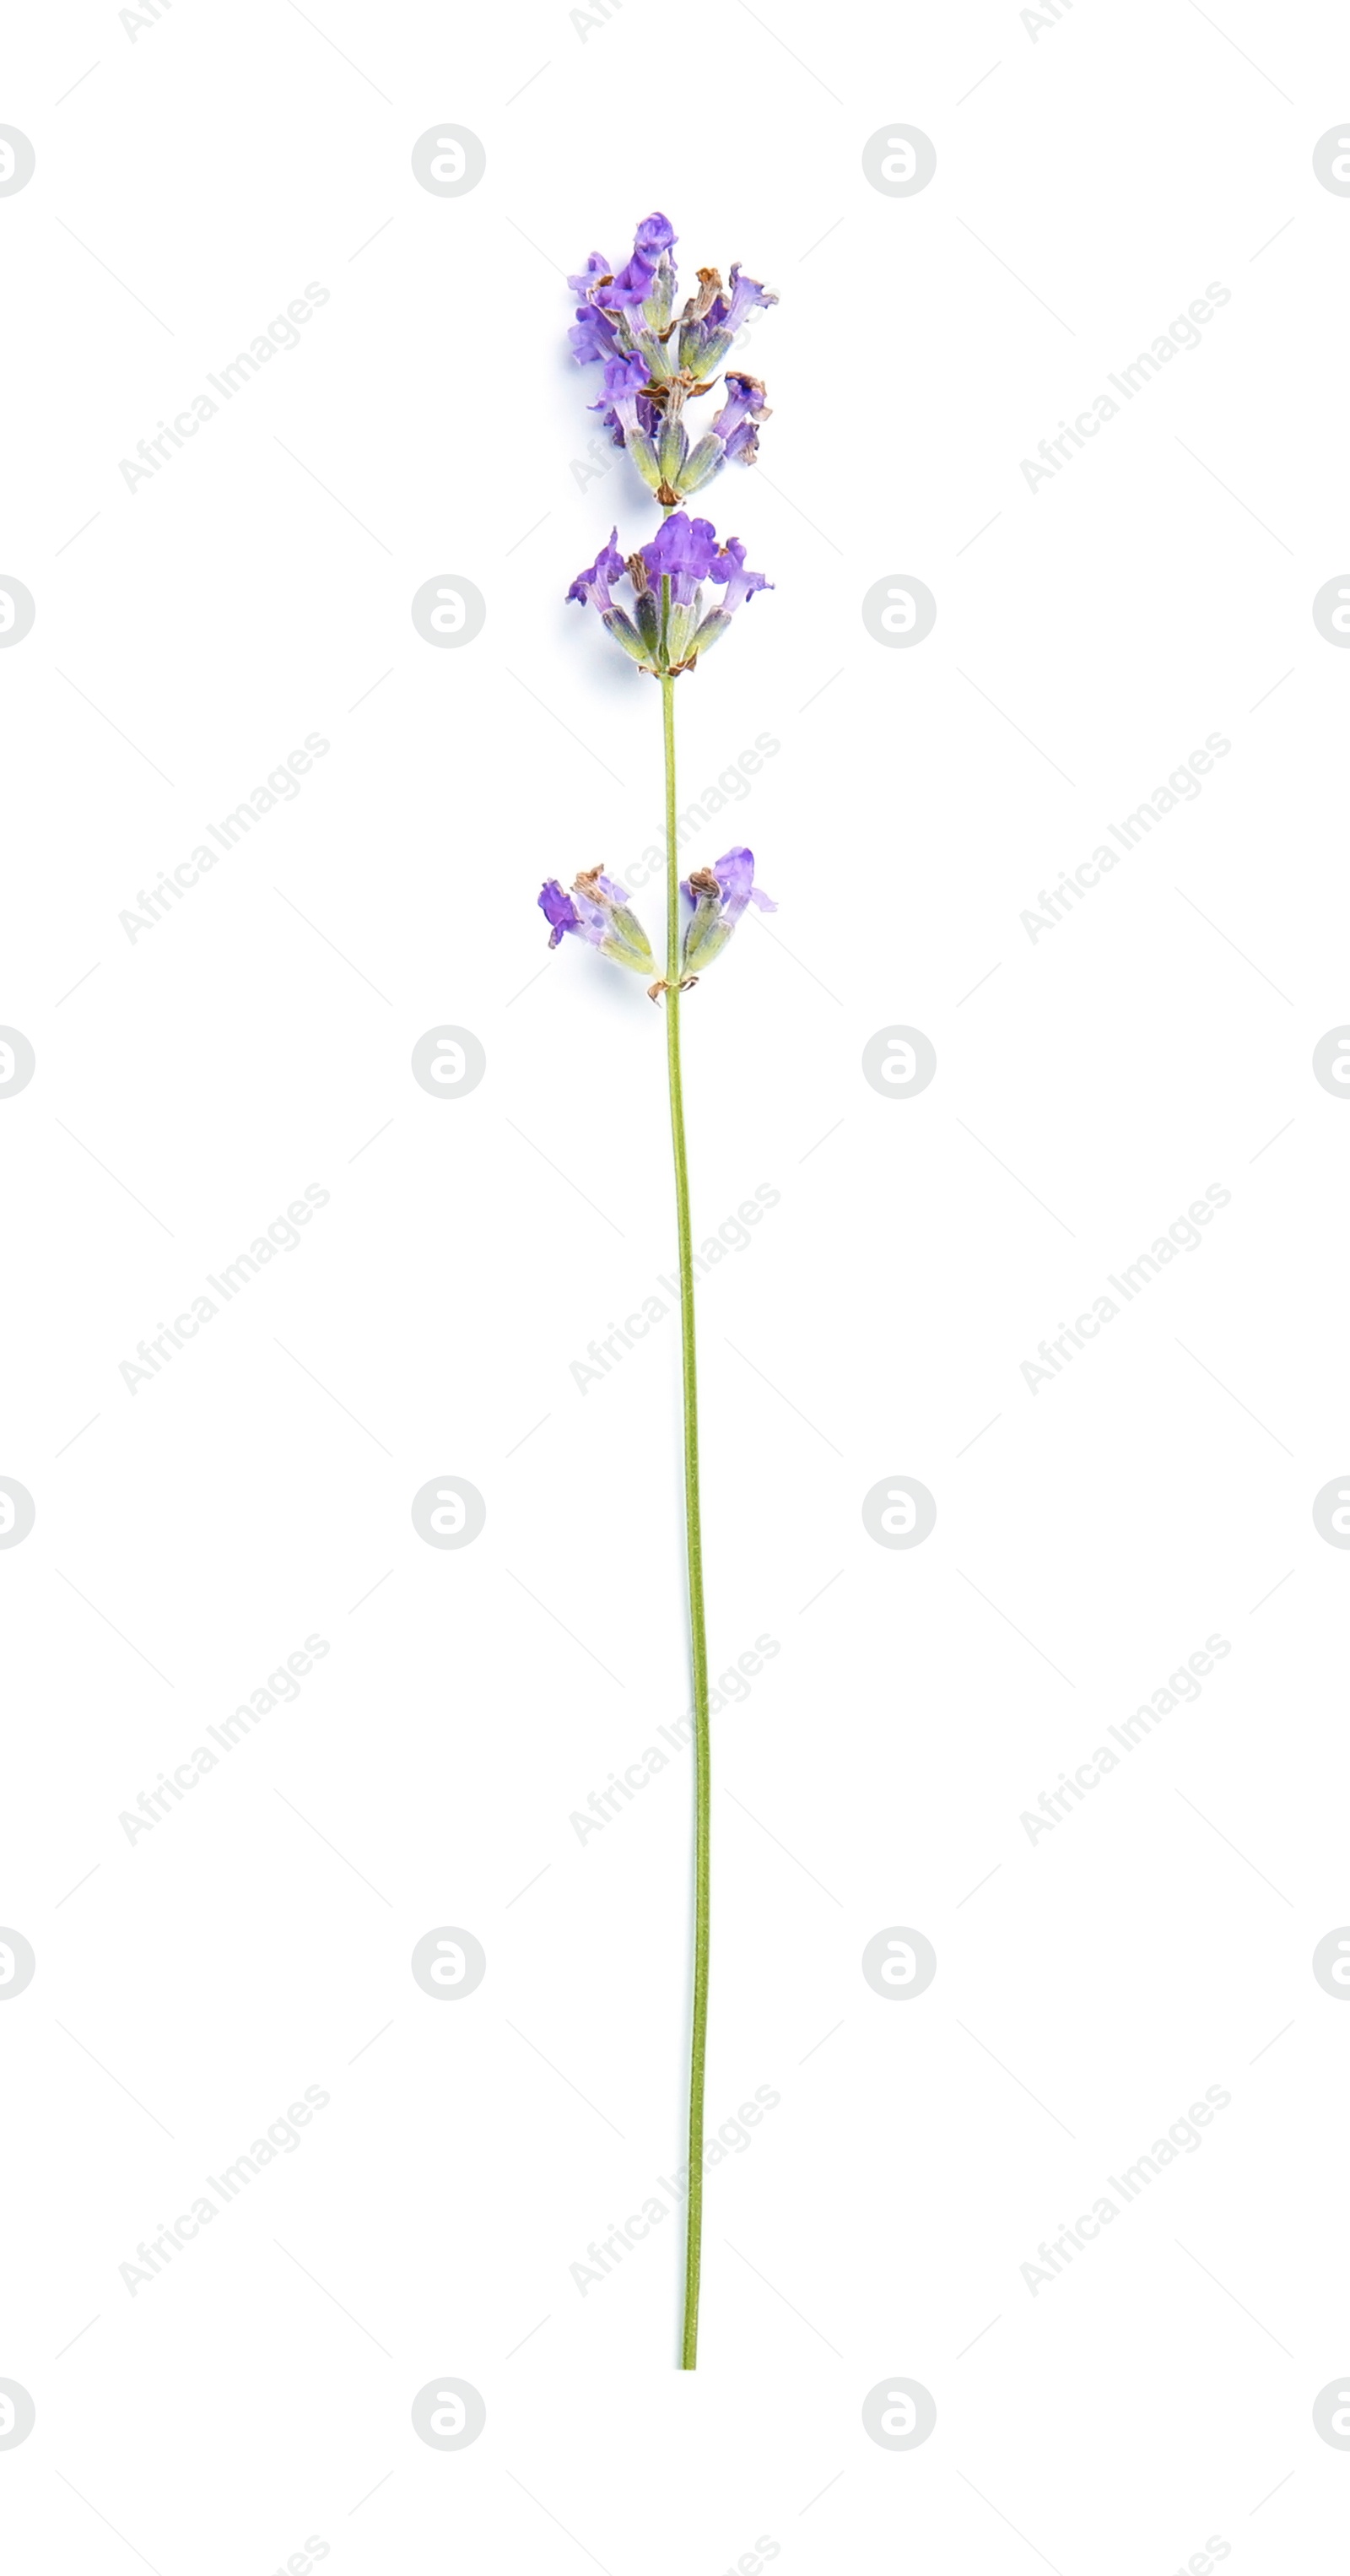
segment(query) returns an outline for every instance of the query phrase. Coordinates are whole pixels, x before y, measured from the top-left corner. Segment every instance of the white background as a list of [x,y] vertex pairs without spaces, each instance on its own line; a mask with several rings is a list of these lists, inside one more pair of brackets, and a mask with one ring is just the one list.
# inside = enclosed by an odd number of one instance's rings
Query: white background
[[[37,1975],[5,2008],[7,2238],[0,2372],[33,2393],[37,2428],[0,2466],[14,2568],[267,2576],[322,2538],[334,2573],[461,2567],[716,2576],[776,2541],[783,2576],[855,2566],[1167,2576],[1226,2540],[1234,2573],[1332,2563],[1350,2465],[1311,2422],[1346,2353],[1343,2013],[1310,1973],[1313,1944],[1347,1919],[1344,1558],[1315,1532],[1312,1496],[1345,1469],[1346,1107],[1313,1080],[1311,1050],[1345,1008],[1344,658],[1314,628],[1312,596],[1346,565],[1345,201],[1316,182],[1311,152],[1350,100],[1350,41],[1330,10],[1086,1],[1032,31],[1013,8],[490,10],[190,0],[130,32],[109,5],[16,17],[0,114],[33,139],[36,176],[1,204],[8,432],[2,564],[37,600],[34,631],[1,659],[8,807],[2,1019],[31,1039],[38,1071],[0,1110],[9,1334],[2,1470],[36,1498],[33,1534],[0,1561],[8,1652],[2,1917],[34,1945]],[[712,1671],[770,1636],[780,1650],[716,1719],[710,2131],[763,2086],[780,2102],[708,2178],[701,2370],[678,2376],[680,2226],[673,2216],[584,2295],[571,2270],[683,2157],[691,1776],[685,1756],[584,1844],[568,1818],[686,1707],[674,1322],[581,1392],[570,1364],[652,1290],[674,1252],[660,1020],[639,989],[570,940],[550,960],[534,899],[542,874],[638,864],[660,821],[658,695],[562,593],[616,521],[631,544],[655,517],[626,461],[586,474],[596,379],[567,365],[564,273],[662,206],[686,268],[740,258],[782,295],[745,347],[774,404],[757,473],[729,470],[703,502],[776,583],[678,696],[682,803],[766,732],[781,747],[698,849],[749,841],[780,913],[748,925],[684,1010],[696,1228],[702,1240],[763,1182],[780,1200],[699,1291]],[[118,1819],[312,1633],[331,1649],[288,1704],[134,1844]],[[118,918],[313,731],[331,746],[290,801],[134,943]],[[311,1182],[330,1195],[301,1238],[133,1395],[118,1368]],[[1092,1796],[1034,1843],[1018,1819],[1214,1633],[1231,1654]],[[118,2269],[313,2084],[332,2097],[301,2138],[133,2297]],[[1033,1395],[1020,1366],[1214,1183],[1232,1202],[1089,1347]],[[1133,855],[1035,943],[1019,919],[1213,732],[1231,751]],[[1216,280],[1231,300],[1093,443],[1033,492],[1019,466]],[[1032,2292],[1020,2268],[1214,2085],[1231,2104],[1062,2275]],[[118,468],[314,280],[330,299],[235,400],[133,493]],[[440,572],[477,584],[488,622],[470,648],[433,651],[410,622],[412,593]],[[453,2007],[413,1983],[412,1944],[445,1923],[477,1934],[488,1975]],[[417,186],[411,146],[440,117],[483,138],[486,177],[450,201]],[[411,2399],[439,2373],[483,2392],[487,2430],[456,2455],[415,2438]],[[899,1923],[934,1943],[934,1984],[898,2007],[863,1982],[863,1943]],[[933,137],[937,176],[908,200],[867,183],[862,146],[888,116]],[[905,2455],[867,2439],[861,2401],[889,2373],[932,2390],[937,2431]],[[930,1486],[938,1525],[913,1553],[873,1544],[861,1497],[898,1472]],[[897,1021],[932,1038],[937,1078],[908,1102],[867,1087],[863,1044]],[[462,1553],[423,1544],[410,1498],[444,1473],[480,1488],[487,1527]],[[417,1088],[412,1045],[447,1021],[480,1037],[487,1076],[460,1101]],[[863,593],[906,571],[939,603],[922,647],[884,650],[862,624]]]

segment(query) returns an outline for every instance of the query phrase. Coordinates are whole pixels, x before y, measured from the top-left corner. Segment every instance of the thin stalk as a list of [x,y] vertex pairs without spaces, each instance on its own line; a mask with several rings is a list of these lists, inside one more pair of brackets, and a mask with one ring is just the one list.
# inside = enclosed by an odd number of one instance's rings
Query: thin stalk
[[[676,814],[673,677],[662,677],[667,850],[668,854],[666,1012],[668,1079],[676,1196],[680,1290],[687,1563],[696,1754],[694,1974],[691,2045],[685,2298],[681,2368],[696,2368],[701,2256],[704,2104],[709,1948],[710,1841],[710,1773],[709,1696],[702,1563],[692,1242],[680,1051],[680,932]],[[669,617],[669,583],[663,580],[663,625]]]

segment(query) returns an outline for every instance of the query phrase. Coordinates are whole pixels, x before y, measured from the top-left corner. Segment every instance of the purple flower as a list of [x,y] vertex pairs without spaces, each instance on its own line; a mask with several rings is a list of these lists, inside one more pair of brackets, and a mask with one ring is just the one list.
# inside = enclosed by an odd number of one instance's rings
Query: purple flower
[[611,264],[604,254],[593,252],[589,258],[584,271],[568,278],[567,283],[574,296],[583,299],[588,298],[601,280],[608,281],[613,273]]
[[[675,289],[675,269],[669,254],[677,238],[666,216],[655,212],[638,223],[631,258],[617,274],[603,254],[592,252],[583,271],[568,278],[568,284],[580,304],[576,321],[584,326],[589,316],[624,317],[624,348],[633,346],[632,334],[645,320],[655,329],[664,329],[669,320]],[[578,361],[584,363],[588,357],[605,354],[605,346],[583,345],[586,334],[575,330],[570,334]],[[618,345],[611,320],[606,322],[605,338],[610,348]],[[645,314],[639,309],[651,303],[658,309]]]
[[605,366],[603,396],[591,409],[602,409],[607,400],[623,406],[625,413],[632,413],[638,397],[645,392],[649,379],[646,361],[638,352],[612,354]]
[[655,583],[666,577],[670,579],[672,601],[685,606],[693,600],[697,583],[707,576],[717,559],[718,543],[713,523],[700,517],[691,521],[683,511],[677,511],[668,516],[642,551],[649,575]]
[[568,334],[576,363],[583,364],[596,360],[605,361],[617,352],[618,345],[614,324],[606,314],[593,305],[584,304],[577,306],[576,319]]
[[731,458],[748,465],[755,460],[758,444],[757,421],[770,416],[761,381],[746,374],[729,372],[725,379],[727,399],[711,421],[703,438],[681,461],[673,480],[681,496],[693,495]]
[[755,425],[760,419],[771,416],[764,398],[764,387],[761,381],[749,375],[728,371],[724,380],[728,399],[712,420],[710,432],[722,442],[727,459],[742,458],[747,462],[757,452],[757,434]]
[[567,599],[582,601],[597,607],[602,617],[609,614],[613,604],[609,595],[609,584],[618,579],[626,569],[624,557],[617,550],[617,531],[615,527],[607,545],[600,550],[594,564],[577,575],[567,594]]
[[730,292],[721,300],[723,309],[717,319],[718,329],[733,339],[752,310],[771,308],[779,300],[777,294],[742,273],[739,263],[733,263],[730,273]]
[[745,569],[745,545],[737,537],[728,538],[710,570],[713,581],[727,584],[720,612],[729,619],[751,594],[772,587],[761,573]]
[[641,631],[623,606],[613,600],[609,586],[626,575],[631,579],[631,567],[616,548],[617,530],[612,530],[609,544],[601,549],[593,566],[584,569],[576,577],[566,595],[569,602],[574,600],[595,607],[607,629],[632,657],[648,667],[649,638],[646,629],[650,628],[652,641],[655,636],[654,610]]
[[700,378],[713,374],[728,353],[736,335],[753,309],[772,307],[778,300],[777,294],[742,274],[739,263],[732,263],[729,287],[724,288],[717,270],[700,270],[700,291],[688,301],[681,316],[679,332],[679,364]]
[[695,908],[686,927],[682,953],[682,974],[701,974],[722,951],[751,901],[761,910],[775,911],[778,907],[754,882],[754,857],[749,849],[741,846],[726,853],[710,870],[695,871],[680,889]]
[[669,219],[658,211],[638,222],[635,238],[635,254],[654,259],[663,251],[673,249],[677,238]]
[[615,444],[628,447],[651,489],[655,490],[661,479],[652,437],[660,425],[660,414],[651,400],[647,361],[637,353],[610,355],[605,365],[603,395],[590,409],[602,412],[605,425],[613,430]]
[[611,264],[604,254],[592,252],[584,270],[566,281],[577,301],[575,322],[568,335],[576,362],[582,364],[597,359],[603,361],[613,354],[617,346],[614,324],[593,297],[603,283],[607,284],[613,274]]
[[676,634],[676,611],[671,614],[671,667],[685,667],[685,655],[692,663],[724,635],[735,613],[753,593],[772,587],[763,574],[745,568],[745,547],[739,539],[730,537],[714,556],[707,570],[712,581],[725,586],[723,599],[705,615],[701,615],[702,593],[698,594],[693,614],[694,622],[687,638]]
[[[674,245],[676,236],[667,218],[659,213],[654,213],[638,223],[631,257],[625,268],[604,286],[600,297],[607,311],[617,311],[644,304],[651,294],[655,277],[662,258]],[[673,267],[668,263],[672,289],[674,281]]]
[[536,901],[550,925],[549,948],[558,947],[565,931],[576,934],[613,961],[643,975],[655,974],[655,960],[644,929],[627,905],[625,889],[597,868],[579,874],[569,895],[556,879],[546,881]]
[[754,855],[748,848],[739,846],[714,864],[713,873],[721,889],[724,917],[730,927],[734,928],[751,902],[759,909],[773,912],[778,909],[778,904],[754,884]]

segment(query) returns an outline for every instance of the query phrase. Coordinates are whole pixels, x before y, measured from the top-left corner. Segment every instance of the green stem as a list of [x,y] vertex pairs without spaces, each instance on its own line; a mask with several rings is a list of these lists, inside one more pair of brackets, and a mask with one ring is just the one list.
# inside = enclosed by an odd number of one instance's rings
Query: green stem
[[681,1310],[686,1531],[696,1759],[694,1972],[691,2047],[685,2300],[681,2368],[696,2368],[701,2254],[704,2104],[709,1948],[710,1833],[709,1699],[702,1563],[692,1242],[680,1051],[680,931],[676,818],[673,677],[662,677],[667,848],[668,852],[666,1010],[668,1077],[676,1194]]

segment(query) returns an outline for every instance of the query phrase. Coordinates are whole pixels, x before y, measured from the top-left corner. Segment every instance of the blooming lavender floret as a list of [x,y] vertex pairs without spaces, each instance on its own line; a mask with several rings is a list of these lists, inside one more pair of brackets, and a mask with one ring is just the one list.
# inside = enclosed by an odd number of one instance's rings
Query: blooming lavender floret
[[699,376],[708,376],[719,367],[752,310],[772,307],[778,300],[776,293],[743,274],[739,263],[733,263],[728,287],[724,287],[717,270],[699,270],[700,292],[687,303],[680,318],[679,363]]
[[[736,537],[720,542],[712,522],[677,510],[666,517],[654,536],[625,560],[617,548],[617,529],[594,563],[577,576],[566,597],[594,606],[606,627],[642,669],[662,677],[690,670],[727,628],[734,614],[754,592],[771,587],[763,574],[746,568],[744,544]],[[632,611],[613,597],[613,587],[623,577],[632,590]],[[723,597],[705,608],[705,580],[721,586]]]
[[596,405],[617,442],[629,450],[646,484],[668,510],[701,488],[728,460],[752,463],[757,452],[757,422],[770,415],[760,380],[732,372],[725,377],[726,401],[705,432],[691,438],[683,415],[689,403],[707,395],[749,312],[773,305],[778,297],[733,264],[727,286],[716,269],[699,269],[697,289],[676,316],[675,234],[666,216],[656,213],[639,223],[630,260],[615,274],[598,251],[568,283],[579,300],[569,337],[576,362],[605,364],[605,393]]
[[656,445],[663,415],[649,397],[647,362],[639,355],[610,353],[605,359],[602,397],[590,408],[600,413],[617,446],[627,447],[649,488],[656,491],[661,481]]
[[663,214],[654,213],[640,221],[637,227],[632,255],[625,268],[606,283],[602,298],[607,310],[643,307],[652,296],[656,279],[663,266],[673,285],[675,269],[666,256],[672,249],[677,238],[669,221]]
[[757,452],[758,442],[756,423],[772,415],[764,399],[764,386],[760,380],[741,372],[728,371],[724,380],[728,399],[711,421],[711,434],[721,442],[728,460],[752,458]]
[[556,879],[546,881],[537,900],[550,926],[549,948],[558,947],[565,932],[576,934],[613,961],[645,976],[653,976],[656,963],[644,929],[627,905],[625,889],[597,868],[579,873],[569,894]]
[[613,605],[609,593],[609,584],[622,576],[626,569],[625,558],[617,551],[617,528],[614,528],[607,546],[600,550],[593,565],[582,570],[576,577],[567,594],[568,601],[576,600],[596,606],[602,617],[610,613]]
[[765,911],[777,911],[777,904],[754,884],[754,856],[748,848],[738,847],[725,854],[712,868],[696,871],[681,886],[681,892],[694,908],[685,930],[682,953],[682,975],[702,974],[724,948],[750,903]]
[[583,364],[598,359],[604,361],[617,352],[618,344],[613,324],[598,308],[588,304],[578,307],[576,320],[568,334],[576,363]]
[[584,271],[568,278],[567,283],[574,296],[585,299],[602,279],[608,279],[612,272],[610,263],[603,253],[593,252],[589,257]]

